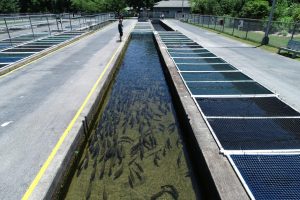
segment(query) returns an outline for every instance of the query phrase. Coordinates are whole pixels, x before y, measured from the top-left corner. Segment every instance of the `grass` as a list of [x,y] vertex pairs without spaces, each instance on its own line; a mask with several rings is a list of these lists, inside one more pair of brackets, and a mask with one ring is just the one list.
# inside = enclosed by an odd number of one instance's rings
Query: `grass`
[[[224,28],[224,32],[222,32],[222,26],[217,25],[215,29],[214,29],[204,26],[198,25],[200,24],[188,23],[193,25],[215,33],[217,33],[226,37],[251,45],[256,46],[260,48],[270,52],[277,53],[278,51],[278,47],[282,47],[286,46],[290,38],[288,37],[272,35],[269,36],[270,40],[269,41],[269,45],[261,45],[260,43],[263,37],[263,33],[255,32],[252,31],[248,32],[247,39],[246,38],[246,31],[241,31],[236,29],[235,28],[234,33],[232,28]],[[281,53],[280,55],[291,58],[291,54],[285,53]],[[297,57],[293,60],[297,60],[300,61],[300,57]],[[298,35],[296,38],[298,41],[300,38]],[[233,31],[233,36],[232,34]]]

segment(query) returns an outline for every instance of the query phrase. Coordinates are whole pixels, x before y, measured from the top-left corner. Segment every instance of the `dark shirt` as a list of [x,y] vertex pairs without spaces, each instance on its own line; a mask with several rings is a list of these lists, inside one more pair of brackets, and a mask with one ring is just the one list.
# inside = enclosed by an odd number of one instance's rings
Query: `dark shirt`
[[119,23],[118,25],[118,29],[120,33],[123,32],[123,25]]

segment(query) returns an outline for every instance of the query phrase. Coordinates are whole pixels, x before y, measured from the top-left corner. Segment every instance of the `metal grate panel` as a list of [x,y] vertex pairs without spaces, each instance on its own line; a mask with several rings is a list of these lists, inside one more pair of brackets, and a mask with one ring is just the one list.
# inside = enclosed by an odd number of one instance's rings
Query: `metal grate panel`
[[218,58],[173,58],[174,62],[177,63],[200,63],[198,64],[203,63],[224,63],[226,62],[222,59]]
[[202,48],[203,49],[168,49],[169,53],[211,53],[207,50]]
[[225,64],[177,64],[178,69],[181,71],[221,71],[234,70],[238,70],[231,65],[223,63]]
[[259,117],[274,116],[299,116],[300,114],[289,106],[284,103],[275,97],[267,97],[263,98],[195,98],[201,108],[203,112],[206,116],[236,116],[243,117],[247,116],[248,117],[255,116]]
[[209,118],[208,121],[211,127],[223,148],[226,150],[267,150],[290,149],[300,149],[300,118],[282,119],[235,119],[229,118],[225,119]]
[[188,54],[188,53],[183,54],[177,53],[171,53],[169,54],[173,57],[188,57],[186,58],[193,57],[215,57],[217,56],[211,53],[202,53],[198,54],[192,53]]
[[231,155],[231,158],[255,199],[295,199],[299,199],[300,195],[300,155]]
[[186,84],[193,95],[233,95],[252,94],[272,94],[271,92],[259,84],[255,82],[187,82]]
[[181,74],[185,81],[223,81],[242,80],[251,80],[249,77],[239,72],[199,72],[201,73],[193,72],[182,72]]

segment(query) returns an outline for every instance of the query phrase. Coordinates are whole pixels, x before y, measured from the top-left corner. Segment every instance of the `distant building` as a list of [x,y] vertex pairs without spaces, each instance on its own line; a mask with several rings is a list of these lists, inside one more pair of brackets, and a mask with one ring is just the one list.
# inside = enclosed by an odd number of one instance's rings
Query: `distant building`
[[189,13],[191,12],[191,8],[189,0],[165,0],[163,1],[159,1],[153,8],[153,12],[156,13],[163,13],[165,17],[170,17],[174,18],[177,13],[182,13],[183,10],[183,13]]

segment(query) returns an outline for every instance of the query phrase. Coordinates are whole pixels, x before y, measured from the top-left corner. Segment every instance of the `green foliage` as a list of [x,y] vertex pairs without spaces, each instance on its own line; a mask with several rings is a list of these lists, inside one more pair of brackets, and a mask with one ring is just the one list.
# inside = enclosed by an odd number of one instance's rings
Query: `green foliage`
[[[190,0],[192,6],[192,10],[194,13],[198,13],[202,14],[227,16],[240,17],[260,19],[264,19],[269,15],[270,7],[271,9],[272,0]],[[291,22],[300,20],[300,0],[277,0],[276,3],[274,16],[274,20],[284,22]]]
[[242,9],[240,16],[246,18],[262,19],[268,16],[269,12],[269,5],[268,1],[264,0],[251,0],[247,2],[246,2]]
[[18,12],[19,10],[18,1],[16,0],[0,0],[0,9],[1,13],[9,13]]

